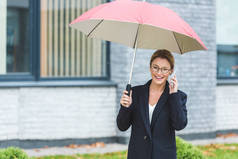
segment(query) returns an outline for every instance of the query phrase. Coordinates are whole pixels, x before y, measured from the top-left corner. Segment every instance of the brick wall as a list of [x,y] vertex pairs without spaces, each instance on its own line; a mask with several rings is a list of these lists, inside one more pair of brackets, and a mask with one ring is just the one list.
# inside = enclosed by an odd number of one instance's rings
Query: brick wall
[[22,88],[0,89],[0,140],[15,139],[51,139],[84,138],[109,137],[116,136],[115,113],[116,87],[69,87],[67,88],[43,87],[41,88]]
[[216,108],[216,128],[218,131],[231,130],[238,130],[238,123],[237,125],[238,117],[238,100],[237,95],[238,97],[238,91],[237,86],[232,85],[228,86],[224,86],[226,85],[222,86],[218,86],[217,88],[216,95],[217,95],[216,102],[217,103]]

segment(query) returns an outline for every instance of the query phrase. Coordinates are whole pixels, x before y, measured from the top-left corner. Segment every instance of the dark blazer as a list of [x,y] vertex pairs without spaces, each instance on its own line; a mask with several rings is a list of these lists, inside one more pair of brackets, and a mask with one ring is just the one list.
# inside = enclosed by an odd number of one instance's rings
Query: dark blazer
[[149,116],[149,87],[152,80],[149,80],[146,84],[132,87],[132,105],[128,108],[120,105],[120,109],[117,118],[117,124],[118,128],[122,131],[126,131],[132,125],[130,140],[129,142],[127,159],[176,159],[176,149],[175,130],[180,130],[185,128],[187,124],[187,111],[186,107],[187,95],[183,92],[179,90],[175,93],[169,94],[169,84],[166,80],[166,85],[164,90],[160,98],[157,103],[152,116],[152,120],[150,125]]

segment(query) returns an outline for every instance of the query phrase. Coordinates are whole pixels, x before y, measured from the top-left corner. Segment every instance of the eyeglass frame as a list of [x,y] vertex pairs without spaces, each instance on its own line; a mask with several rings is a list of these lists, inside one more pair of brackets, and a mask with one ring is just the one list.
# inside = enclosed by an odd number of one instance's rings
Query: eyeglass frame
[[[159,66],[155,65],[151,65],[152,71],[158,73],[159,73],[159,71],[163,74],[165,74],[170,73],[168,72],[172,70],[173,69],[169,69],[164,67],[160,68]],[[162,71],[166,71],[162,69],[166,69],[168,71],[165,73]],[[158,68],[157,69],[155,68],[154,67],[154,66]],[[155,71],[155,69],[156,69],[156,70]]]

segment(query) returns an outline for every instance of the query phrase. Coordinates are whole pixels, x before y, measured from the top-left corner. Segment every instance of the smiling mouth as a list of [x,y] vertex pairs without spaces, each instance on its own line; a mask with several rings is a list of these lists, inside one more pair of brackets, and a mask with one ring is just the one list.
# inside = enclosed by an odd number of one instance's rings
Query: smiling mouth
[[164,77],[154,76],[157,80],[162,80],[163,78]]

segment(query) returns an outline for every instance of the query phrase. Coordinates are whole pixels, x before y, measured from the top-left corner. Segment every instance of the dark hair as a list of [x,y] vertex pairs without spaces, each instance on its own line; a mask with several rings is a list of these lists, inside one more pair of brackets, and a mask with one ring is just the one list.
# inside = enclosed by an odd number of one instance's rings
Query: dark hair
[[154,60],[157,58],[161,58],[166,59],[169,63],[171,67],[172,70],[174,67],[174,65],[175,61],[173,56],[171,52],[167,50],[164,49],[160,50],[155,51],[151,57],[150,64],[150,68],[153,61]]

